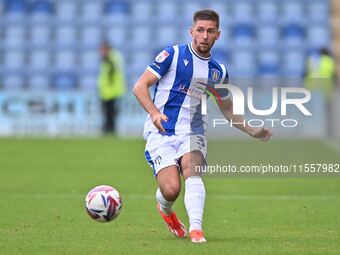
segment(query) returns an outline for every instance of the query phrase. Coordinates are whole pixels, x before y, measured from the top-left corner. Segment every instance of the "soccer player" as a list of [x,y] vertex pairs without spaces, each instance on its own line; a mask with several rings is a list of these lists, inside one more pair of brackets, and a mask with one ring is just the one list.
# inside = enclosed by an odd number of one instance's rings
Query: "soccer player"
[[[218,64],[212,57],[210,52],[215,42],[220,37],[219,24],[219,14],[212,10],[206,9],[195,12],[193,19],[193,25],[190,29],[192,42],[186,45],[180,45],[170,46],[163,50],[148,67],[136,83],[132,90],[140,103],[148,113],[144,128],[144,137],[147,141],[145,151],[145,157],[154,171],[158,186],[156,193],[157,207],[169,230],[177,237],[184,238],[187,234],[186,228],[177,217],[172,208],[175,201],[179,195],[181,187],[180,174],[185,178],[185,193],[184,200],[190,223],[189,233],[191,241],[197,243],[206,242],[202,228],[202,222],[205,199],[205,187],[199,172],[194,170],[198,166],[205,166],[205,159],[207,148],[207,140],[205,134],[206,125],[204,117],[201,113],[201,103],[202,90],[214,91],[213,84],[224,83],[228,77],[226,69],[223,64]],[[239,115],[233,115],[233,103],[228,91],[223,91],[219,94],[225,100],[220,100],[219,104],[221,111],[226,118],[234,123],[242,123],[233,125],[253,137],[266,141],[271,138],[271,131],[265,128],[253,128],[243,124],[244,118]],[[153,101],[151,98],[148,88],[156,83]]]

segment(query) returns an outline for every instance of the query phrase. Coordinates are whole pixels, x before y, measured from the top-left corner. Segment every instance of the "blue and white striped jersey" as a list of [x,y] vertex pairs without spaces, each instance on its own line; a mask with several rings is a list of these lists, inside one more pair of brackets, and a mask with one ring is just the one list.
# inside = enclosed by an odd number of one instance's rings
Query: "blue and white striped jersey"
[[[218,63],[212,58],[204,58],[198,55],[193,49],[191,44],[182,45],[170,46],[163,50],[147,68],[150,71],[159,79],[155,87],[153,102],[160,112],[168,116],[168,122],[161,122],[166,131],[166,135],[193,134],[204,134],[206,130],[206,116],[201,114],[201,110],[202,94],[210,95],[214,94],[216,97],[216,91],[214,85],[224,82],[228,77],[226,69],[223,65]],[[144,127],[144,138],[147,139],[149,133],[152,132],[158,133],[158,129],[153,124],[150,115],[148,115]],[[224,91],[223,97],[227,96],[228,91]]]

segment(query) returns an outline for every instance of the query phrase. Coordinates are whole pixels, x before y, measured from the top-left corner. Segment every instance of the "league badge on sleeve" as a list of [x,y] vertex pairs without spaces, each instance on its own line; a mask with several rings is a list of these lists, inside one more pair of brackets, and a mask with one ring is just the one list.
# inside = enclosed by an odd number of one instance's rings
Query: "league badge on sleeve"
[[157,63],[161,63],[165,61],[164,60],[170,55],[166,50],[163,50],[162,52],[157,55],[156,59],[155,59]]

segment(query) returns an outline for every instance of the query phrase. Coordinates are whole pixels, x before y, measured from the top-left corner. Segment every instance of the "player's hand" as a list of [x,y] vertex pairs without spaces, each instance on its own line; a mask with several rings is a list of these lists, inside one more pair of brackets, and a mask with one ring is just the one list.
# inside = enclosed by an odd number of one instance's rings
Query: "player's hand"
[[164,133],[165,131],[164,126],[163,128],[162,121],[168,122],[166,121],[168,121],[168,117],[166,115],[159,112],[156,113],[152,115],[151,116],[153,124],[154,124],[159,131]]
[[270,130],[266,128],[263,127],[261,128],[254,129],[251,133],[250,131],[250,136],[251,136],[265,142],[267,141],[271,138],[272,134],[271,130]]

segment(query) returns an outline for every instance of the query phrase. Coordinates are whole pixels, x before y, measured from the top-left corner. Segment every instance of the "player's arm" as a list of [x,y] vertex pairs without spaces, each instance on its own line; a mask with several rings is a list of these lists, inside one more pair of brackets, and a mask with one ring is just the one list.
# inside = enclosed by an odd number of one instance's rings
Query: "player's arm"
[[161,121],[165,121],[165,123],[168,119],[168,117],[164,114],[160,113],[159,111],[154,104],[151,98],[149,91],[149,87],[156,83],[158,79],[158,77],[151,72],[152,71],[146,70],[135,84],[133,88],[133,92],[139,102],[143,107],[150,115],[153,123],[161,132],[165,132],[165,130],[161,122]]
[[228,99],[222,100],[220,102],[220,108],[222,113],[226,119],[230,122],[232,121],[233,125],[234,126],[244,132],[251,136],[251,137],[259,139],[263,141],[267,141],[271,138],[272,134],[272,133],[269,129],[265,128],[254,128],[248,125],[246,121],[244,119],[243,115],[234,115],[233,112],[233,102],[231,97],[226,98]]

